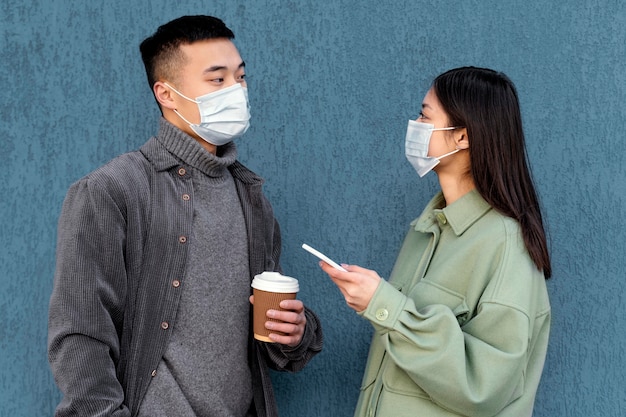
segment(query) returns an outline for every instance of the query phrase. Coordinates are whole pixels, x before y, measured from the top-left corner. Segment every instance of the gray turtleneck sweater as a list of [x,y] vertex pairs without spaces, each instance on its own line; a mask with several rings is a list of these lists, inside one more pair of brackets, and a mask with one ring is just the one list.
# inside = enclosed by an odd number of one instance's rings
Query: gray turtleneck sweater
[[227,168],[236,160],[236,150],[233,143],[220,147],[217,156],[210,154],[189,136],[183,141],[174,141],[160,138],[167,149],[183,163],[192,168],[194,206],[193,233],[189,241],[189,263],[181,282],[182,292],[175,326],[165,353],[157,371],[158,377],[151,382],[139,412],[139,417],[175,416],[180,417],[228,416],[244,417],[252,401],[251,375],[248,365],[249,293],[248,247],[244,219],[233,178]]

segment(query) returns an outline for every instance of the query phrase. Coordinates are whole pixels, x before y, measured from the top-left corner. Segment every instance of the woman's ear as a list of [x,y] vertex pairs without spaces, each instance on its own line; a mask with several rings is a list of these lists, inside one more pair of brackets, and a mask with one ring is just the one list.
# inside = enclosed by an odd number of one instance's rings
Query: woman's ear
[[463,127],[454,131],[455,135],[455,142],[456,148],[461,150],[468,149],[469,149],[469,138],[467,132],[467,128]]
[[153,92],[156,99],[162,108],[167,108],[173,110],[177,108],[176,104],[172,95],[172,91],[170,87],[165,83],[157,80],[153,86]]

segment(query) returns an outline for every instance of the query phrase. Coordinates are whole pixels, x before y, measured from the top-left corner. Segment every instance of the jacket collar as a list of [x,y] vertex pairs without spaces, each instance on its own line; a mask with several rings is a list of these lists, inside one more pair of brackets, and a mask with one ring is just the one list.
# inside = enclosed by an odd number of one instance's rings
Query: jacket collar
[[[175,143],[182,152],[186,152],[189,147],[199,147],[199,145],[189,136],[163,118],[160,121],[158,135],[147,141],[140,149],[142,153],[153,165],[157,171],[166,171],[180,166],[181,162],[163,143]],[[247,184],[263,184],[265,180],[236,160],[228,167],[234,177]],[[235,144],[231,143],[223,146],[236,154]]]
[[450,225],[457,236],[462,234],[470,227],[486,214],[492,208],[482,197],[478,192],[474,189],[463,196],[452,204],[440,210],[444,214],[445,218]]
[[414,220],[411,224],[417,231],[426,232],[436,225],[440,228],[446,227],[448,224],[457,236],[461,235],[470,227],[486,214],[492,208],[482,197],[478,192],[474,189],[463,196],[449,206],[445,206],[445,200],[442,192],[439,192],[428,204],[418,219]]

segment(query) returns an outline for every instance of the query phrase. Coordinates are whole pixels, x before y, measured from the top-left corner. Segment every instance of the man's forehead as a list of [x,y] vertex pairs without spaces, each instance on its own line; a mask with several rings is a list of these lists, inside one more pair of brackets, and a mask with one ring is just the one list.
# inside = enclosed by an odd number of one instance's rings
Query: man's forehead
[[181,50],[185,55],[187,62],[193,65],[205,73],[224,69],[245,67],[245,63],[240,56],[238,50],[230,40],[220,38],[181,45]]

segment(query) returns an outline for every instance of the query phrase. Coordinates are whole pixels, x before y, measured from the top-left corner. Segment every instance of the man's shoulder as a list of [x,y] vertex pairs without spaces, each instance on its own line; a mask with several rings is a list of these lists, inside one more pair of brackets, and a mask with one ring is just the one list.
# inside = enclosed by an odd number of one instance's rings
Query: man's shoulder
[[131,179],[142,173],[147,171],[150,164],[143,154],[138,150],[134,150],[122,154],[110,160],[106,163],[97,168],[85,177],[89,179],[99,181],[110,179]]
[[113,198],[143,194],[149,187],[151,175],[154,171],[149,160],[143,154],[140,150],[133,150],[119,155],[100,166],[76,181],[72,185],[69,192],[79,192],[79,190],[93,190],[89,192],[102,192],[109,195]]

